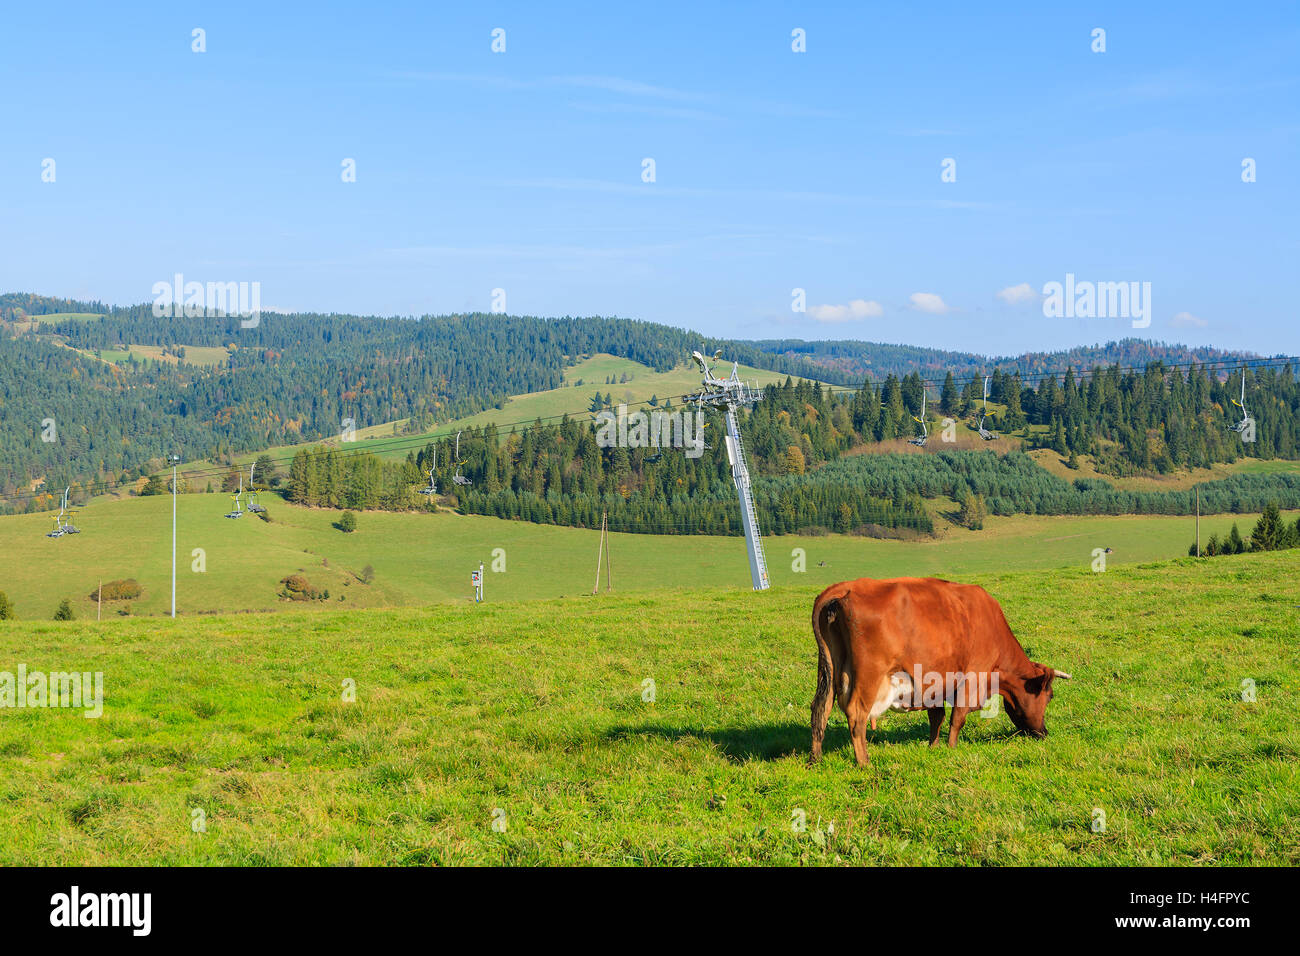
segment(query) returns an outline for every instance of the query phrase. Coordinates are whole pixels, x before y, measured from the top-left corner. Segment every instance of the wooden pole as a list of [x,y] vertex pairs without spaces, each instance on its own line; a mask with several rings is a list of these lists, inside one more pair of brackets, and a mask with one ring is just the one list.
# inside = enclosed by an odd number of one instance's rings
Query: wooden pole
[[605,534],[605,514],[602,512],[602,523],[599,541],[598,550],[597,572],[595,584],[593,588],[593,595],[598,594],[601,563],[603,553]]
[[611,545],[608,539],[607,522],[607,514],[603,523],[607,527],[604,533],[605,539],[605,549],[607,592],[612,591],[612,574],[610,568],[610,559]]
[[1200,519],[1199,496],[1199,485],[1196,489],[1196,555],[1199,559],[1201,555],[1200,542]]

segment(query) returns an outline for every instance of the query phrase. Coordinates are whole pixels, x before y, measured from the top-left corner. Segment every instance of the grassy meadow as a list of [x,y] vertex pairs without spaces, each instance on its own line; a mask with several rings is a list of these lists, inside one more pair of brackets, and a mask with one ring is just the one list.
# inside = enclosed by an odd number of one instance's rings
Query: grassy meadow
[[[599,532],[452,513],[358,512],[358,530],[347,535],[336,527],[342,512],[292,506],[273,496],[262,495],[272,520],[268,524],[250,513],[237,520],[225,518],[231,498],[217,493],[178,496],[177,547],[178,607],[181,614],[265,610],[282,607],[280,580],[297,573],[331,596],[310,606],[341,609],[467,601],[471,596],[470,571],[485,562],[487,600],[512,601],[589,594],[595,582]],[[1090,569],[1094,549],[1109,547],[1108,567],[1184,556],[1194,536],[1194,519],[1168,516],[1065,517],[1015,516],[989,519],[983,532],[947,525],[938,538],[909,542],[839,535],[766,537],[765,548],[774,585],[824,586],[847,577],[992,573],[1023,569]],[[95,501],[72,518],[83,533],[50,540],[51,514],[0,517],[0,590],[8,594],[21,619],[49,619],[65,596],[79,617],[94,617],[97,582],[135,578],[144,592],[128,605],[131,615],[159,615],[170,611],[172,501],[168,495]],[[610,535],[614,590],[621,593],[702,587],[748,587],[748,566],[742,537],[624,535]],[[1234,521],[1247,537],[1256,515],[1203,516],[1202,538],[1226,535]],[[128,602],[105,602],[103,616],[118,618]],[[360,580],[367,564],[375,571],[371,583]]]
[[[1300,663],[1300,552],[1113,565],[1098,575],[1079,562],[1065,570],[948,572],[990,588],[1031,656],[1072,672],[1049,708],[1045,742],[1013,736],[1007,718],[969,719],[957,748],[928,750],[925,714],[888,714],[869,736],[870,766],[855,767],[842,714],[833,715],[823,763],[808,767],[808,706],[815,680],[815,648],[808,622],[810,602],[823,584],[811,575],[764,592],[701,586],[535,601],[381,609],[59,623],[38,620],[0,623],[0,670],[96,670],[104,674],[104,716],[89,720],[73,709],[0,710],[0,864],[428,864],[1300,865],[1296,671]],[[728,554],[728,574],[744,579],[744,558]],[[1254,681],[1254,702],[1241,699],[1246,680]],[[247,523],[238,533],[272,532]]]

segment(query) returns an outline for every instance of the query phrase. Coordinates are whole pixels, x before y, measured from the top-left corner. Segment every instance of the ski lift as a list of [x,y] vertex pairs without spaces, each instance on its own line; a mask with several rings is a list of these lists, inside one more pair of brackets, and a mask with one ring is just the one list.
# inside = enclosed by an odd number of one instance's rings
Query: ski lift
[[990,376],[985,376],[984,380],[982,405],[979,416],[977,427],[980,437],[985,440],[993,440],[999,437],[997,433],[988,430],[985,426],[987,398],[989,393],[989,388]]
[[239,489],[232,497],[234,504],[233,510],[225,514],[225,518],[237,519],[243,517],[243,512],[240,506],[240,499],[243,493],[242,484],[242,471],[240,475]]
[[923,386],[921,417],[913,416],[914,420],[921,426],[921,434],[908,440],[909,443],[922,447],[926,445],[928,438],[928,427],[925,420],[926,404],[926,393]]
[[80,533],[80,529],[66,520],[64,520],[64,514],[70,516],[77,513],[69,508],[69,498],[70,486],[65,489],[63,496],[60,519],[62,529],[65,534],[75,534]]
[[426,495],[431,497],[437,494],[436,484],[434,478],[437,466],[437,447],[435,444],[434,449],[434,456],[433,461],[428,473],[428,486],[419,490],[420,494]]
[[266,513],[266,508],[257,503],[256,492],[254,481],[254,474],[256,462],[250,468],[250,489],[248,497],[247,510],[253,513]]
[[462,475],[460,469],[465,462],[459,459],[459,440],[461,432],[458,431],[456,440],[455,453],[453,457],[455,468],[455,473],[452,480],[456,485],[472,485],[471,479]]
[[1243,436],[1243,441],[1247,440],[1245,436],[1250,435],[1252,441],[1255,428],[1255,421],[1249,414],[1244,404],[1246,377],[1246,369],[1243,365],[1242,373],[1241,394],[1241,400],[1232,399],[1231,401],[1241,409],[1242,419],[1238,422],[1227,427]]
[[70,511],[68,505],[70,486],[64,490],[61,500],[60,512],[54,517],[54,527],[52,531],[47,533],[46,537],[57,538],[69,534],[75,534],[80,533],[80,529],[65,520],[65,515],[76,514]]

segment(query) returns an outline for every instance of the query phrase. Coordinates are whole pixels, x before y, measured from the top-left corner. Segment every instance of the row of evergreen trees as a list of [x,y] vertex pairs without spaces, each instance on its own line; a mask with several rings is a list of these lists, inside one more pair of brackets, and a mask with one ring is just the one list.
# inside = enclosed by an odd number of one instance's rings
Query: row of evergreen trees
[[[442,501],[469,513],[580,527],[598,527],[605,512],[613,530],[657,534],[739,534],[739,512],[725,452],[714,445],[693,461],[677,449],[599,448],[591,424],[567,419],[554,425],[538,424],[500,439],[494,426],[466,431],[460,438],[461,461],[453,461],[454,439],[442,439],[399,462],[322,446],[298,451],[289,469],[287,493],[291,502],[320,507],[397,510],[427,506],[430,497],[419,493],[431,474]],[[1197,507],[1197,490],[1141,491],[1118,489],[1100,478],[1065,481],[1045,471],[1023,453],[996,454],[990,451],[955,451],[928,455],[902,454],[849,456],[806,474],[757,475],[751,488],[765,534],[819,531],[880,533],[884,530],[934,531],[927,500],[948,499],[957,505],[959,522],[975,530],[982,527],[986,514],[1191,515]],[[1200,507],[1204,513],[1240,513],[1260,510],[1273,501],[1300,508],[1300,475],[1249,473],[1199,485]],[[468,486],[454,483],[457,473],[470,480]]]
[[[1243,539],[1235,522],[1227,536],[1221,542],[1215,534],[1201,547],[1199,556],[1203,557],[1300,548],[1300,515],[1294,523],[1285,522],[1276,503],[1269,503],[1264,509],[1251,532],[1249,540]],[[1188,550],[1189,556],[1197,556],[1197,543],[1194,539]]]

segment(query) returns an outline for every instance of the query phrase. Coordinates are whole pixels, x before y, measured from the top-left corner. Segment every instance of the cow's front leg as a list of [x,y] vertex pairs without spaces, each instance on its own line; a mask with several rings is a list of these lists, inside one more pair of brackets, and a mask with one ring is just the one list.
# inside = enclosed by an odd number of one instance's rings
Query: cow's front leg
[[973,708],[953,706],[948,741],[948,747],[955,747],[958,736],[964,724],[967,714]]
[[927,708],[930,726],[930,735],[929,746],[932,747],[937,744],[940,734],[941,727],[945,714],[945,708],[941,706],[936,708]]

